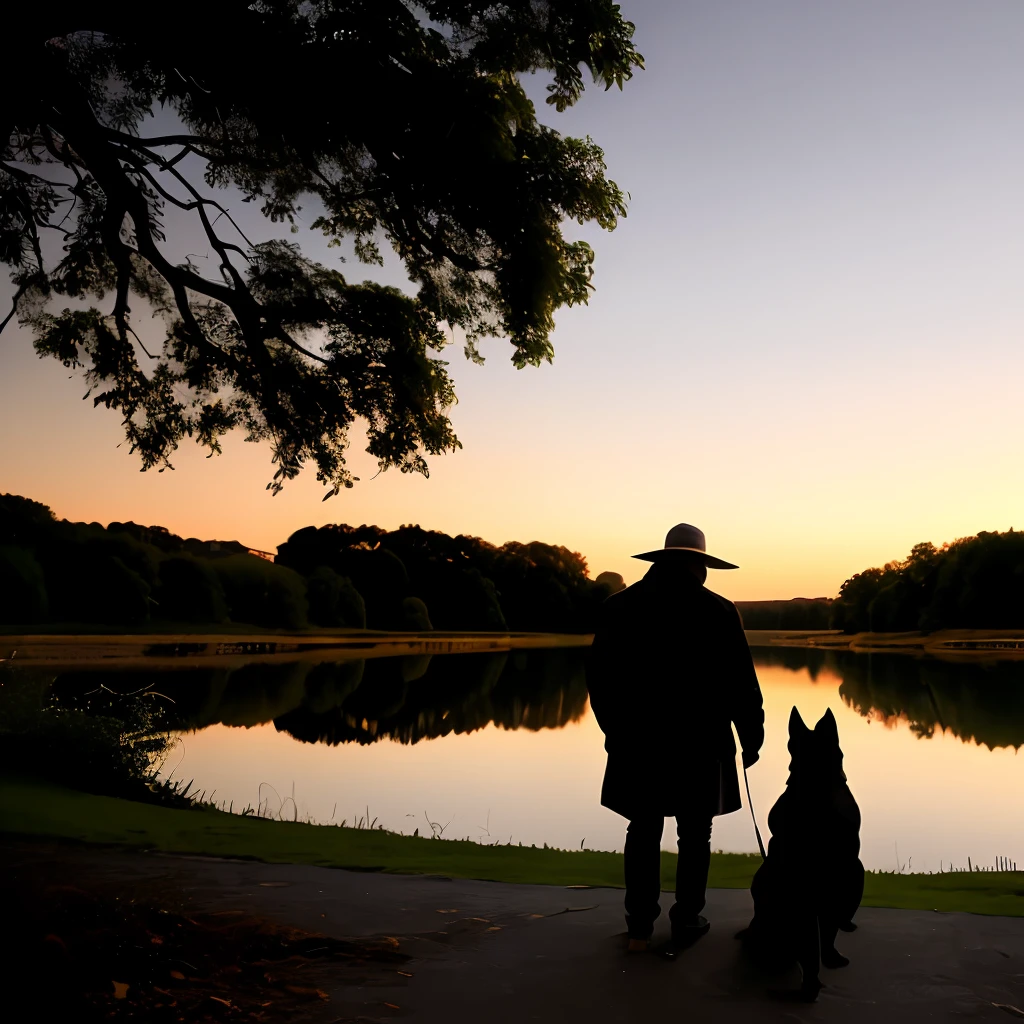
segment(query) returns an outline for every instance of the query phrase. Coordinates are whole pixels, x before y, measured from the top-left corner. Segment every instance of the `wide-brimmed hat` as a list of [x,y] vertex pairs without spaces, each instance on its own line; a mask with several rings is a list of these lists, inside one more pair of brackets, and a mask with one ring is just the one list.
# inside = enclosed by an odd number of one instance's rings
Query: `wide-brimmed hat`
[[674,557],[676,552],[683,552],[701,555],[704,563],[708,568],[725,569],[737,569],[737,565],[709,555],[706,550],[706,542],[704,534],[700,529],[688,524],[678,524],[668,531],[664,547],[632,556],[635,558],[652,562]]

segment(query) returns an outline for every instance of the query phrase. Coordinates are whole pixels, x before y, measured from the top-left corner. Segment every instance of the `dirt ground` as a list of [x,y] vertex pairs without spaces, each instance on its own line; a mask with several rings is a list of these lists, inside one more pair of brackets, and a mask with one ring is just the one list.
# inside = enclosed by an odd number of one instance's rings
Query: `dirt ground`
[[847,969],[822,973],[827,986],[816,1005],[791,1004],[771,992],[793,985],[797,976],[769,977],[746,964],[732,935],[750,919],[749,894],[739,890],[710,890],[707,900],[712,933],[674,962],[625,954],[620,890],[518,885],[135,853],[91,846],[6,840],[0,847],[5,913],[4,991],[27,994],[37,1020],[64,1009],[69,1019],[369,1022],[405,1017],[428,1024],[466,1020],[631,1022],[684,1017],[688,1021],[742,1022],[761,1021],[900,1022],[1024,1018],[1024,919],[873,909],[859,911],[857,932],[840,936],[839,948],[853,961]]

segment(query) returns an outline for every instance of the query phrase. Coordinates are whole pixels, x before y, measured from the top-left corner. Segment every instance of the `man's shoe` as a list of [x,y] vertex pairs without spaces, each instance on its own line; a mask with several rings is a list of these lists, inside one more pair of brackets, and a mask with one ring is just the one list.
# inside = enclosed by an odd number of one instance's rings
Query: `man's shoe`
[[671,938],[660,951],[662,956],[667,959],[675,959],[680,953],[706,935],[710,929],[710,923],[703,915],[698,915],[693,921],[685,924],[680,924],[673,922]]

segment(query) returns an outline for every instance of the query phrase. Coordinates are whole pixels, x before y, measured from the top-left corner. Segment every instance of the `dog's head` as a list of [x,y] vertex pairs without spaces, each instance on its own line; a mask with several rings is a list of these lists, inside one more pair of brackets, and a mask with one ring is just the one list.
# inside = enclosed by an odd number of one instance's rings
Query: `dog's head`
[[792,777],[808,783],[831,784],[838,779],[844,781],[846,777],[843,768],[843,754],[840,747],[836,720],[831,710],[827,710],[812,730],[805,723],[794,705],[790,716],[788,749],[791,755],[790,771]]

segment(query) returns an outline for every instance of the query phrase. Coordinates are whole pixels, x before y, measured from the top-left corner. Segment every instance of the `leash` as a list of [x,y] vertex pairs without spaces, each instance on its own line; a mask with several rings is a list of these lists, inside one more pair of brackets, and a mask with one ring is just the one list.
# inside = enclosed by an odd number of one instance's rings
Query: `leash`
[[746,767],[744,765],[743,772],[748,802],[755,834],[761,855],[763,860],[766,860],[766,852],[756,820],[752,803],[749,784]]

